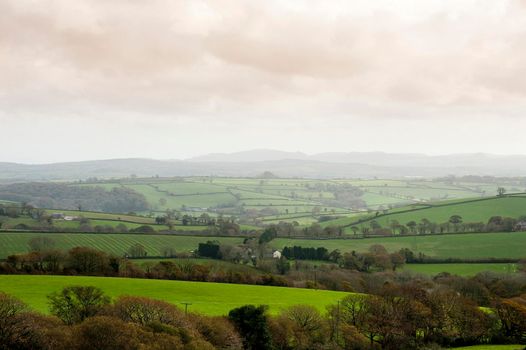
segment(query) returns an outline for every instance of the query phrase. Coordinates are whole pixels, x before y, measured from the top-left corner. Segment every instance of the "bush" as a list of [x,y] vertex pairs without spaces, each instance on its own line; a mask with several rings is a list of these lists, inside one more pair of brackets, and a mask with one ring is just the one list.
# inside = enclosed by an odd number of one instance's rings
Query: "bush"
[[142,325],[146,325],[156,321],[161,323],[179,327],[190,327],[183,313],[173,305],[166,302],[143,297],[127,296],[120,296],[115,302],[112,308],[111,314],[126,322],[132,322]]
[[50,306],[50,310],[52,314],[58,317],[65,323],[69,325],[82,322],[85,319],[97,315],[103,308],[105,306],[109,304],[110,300],[100,289],[92,286],[70,286],[65,288],[59,293],[54,293],[48,296]]

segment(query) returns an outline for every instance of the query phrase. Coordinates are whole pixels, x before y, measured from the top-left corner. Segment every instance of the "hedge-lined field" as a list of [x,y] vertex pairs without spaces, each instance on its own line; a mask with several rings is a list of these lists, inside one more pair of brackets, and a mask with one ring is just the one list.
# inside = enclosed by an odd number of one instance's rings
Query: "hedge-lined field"
[[[488,219],[493,216],[499,216],[517,218],[526,214],[526,196],[522,195],[511,196],[458,200],[437,202],[432,205],[415,204],[390,210],[387,215],[380,214],[377,218],[375,213],[363,214],[359,216],[345,218],[324,222],[321,226],[346,226],[345,233],[352,233],[351,226],[355,225],[360,228],[364,226],[369,227],[371,220],[374,220],[384,227],[388,227],[392,221],[396,221],[404,225],[411,221],[418,222],[424,218],[432,222],[439,223],[447,222],[452,215],[461,215],[463,222],[480,222],[487,223]],[[361,223],[355,223],[359,220],[365,220]]]
[[463,347],[454,348],[452,349],[459,350],[522,350],[526,349],[526,345],[520,345],[517,344],[513,345],[482,345]]
[[388,226],[391,220],[396,220],[404,224],[412,220],[417,222],[424,218],[434,222],[440,223],[447,222],[452,215],[460,215],[464,222],[482,222],[486,223],[491,216],[503,216],[517,218],[526,214],[526,196],[511,196],[509,197],[495,197],[491,199],[454,204],[443,206],[438,206],[412,212],[395,214],[382,217],[376,220],[383,225]]
[[55,248],[66,250],[78,246],[83,246],[95,248],[103,251],[121,256],[135,243],[139,243],[144,246],[149,256],[160,256],[163,248],[173,248],[178,252],[188,252],[196,249],[199,243],[209,240],[216,240],[223,243],[234,244],[241,244],[244,238],[234,237],[209,237],[187,236],[163,235],[127,234],[98,234],[76,233],[0,233],[0,258],[5,258],[9,255],[19,253],[24,253],[28,251],[28,243],[31,238],[44,236],[52,239],[55,243]]
[[126,295],[143,296],[156,299],[164,300],[179,306],[185,301],[193,304],[189,306],[189,310],[209,315],[226,315],[232,309],[247,304],[268,305],[270,313],[277,313],[280,309],[299,304],[306,304],[314,306],[324,313],[326,305],[335,304],[349,293],[331,291],[281,287],[199,282],[97,277],[58,276],[4,275],[0,277],[0,290],[18,297],[34,309],[41,312],[48,312],[47,295],[69,285],[87,285],[99,287],[111,297]]
[[446,272],[461,276],[473,276],[479,273],[484,272],[513,273],[517,272],[517,268],[516,264],[502,263],[449,263],[445,264],[408,264],[404,266],[404,270],[413,271],[413,272],[433,276],[442,272]]
[[281,238],[273,240],[270,244],[276,248],[281,249],[285,246],[324,247],[330,251],[336,249],[345,252],[355,251],[364,252],[372,245],[381,244],[388,250],[392,252],[405,248],[409,248],[416,253],[423,253],[430,257],[475,259],[476,258],[513,258],[518,259],[526,257],[526,232],[512,232],[510,233],[485,233],[463,234],[429,235],[417,236],[391,237],[356,239],[331,239],[325,240],[291,239]]

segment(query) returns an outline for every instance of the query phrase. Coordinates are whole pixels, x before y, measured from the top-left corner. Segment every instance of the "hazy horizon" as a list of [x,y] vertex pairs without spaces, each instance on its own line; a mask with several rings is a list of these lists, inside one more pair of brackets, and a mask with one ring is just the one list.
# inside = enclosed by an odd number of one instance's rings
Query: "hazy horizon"
[[[278,153],[297,155],[297,157],[290,157],[286,156],[282,157],[277,156],[272,158],[272,160],[291,160],[295,159],[316,160],[311,158],[317,156],[336,154],[342,155],[357,154],[372,154],[390,156],[413,156],[434,158],[435,157],[460,157],[464,156],[473,157],[493,157],[497,158],[518,157],[526,157],[526,154],[502,154],[481,152],[432,154],[420,152],[403,152],[367,151],[338,151],[316,152],[310,153],[299,151],[290,151],[277,149],[264,148],[252,149],[230,152],[212,152],[192,155],[188,157],[180,158],[169,158],[141,157],[133,156],[125,157],[82,159],[77,158],[54,162],[41,161],[43,162],[26,162],[6,161],[0,160],[0,163],[9,163],[25,165],[42,165],[64,163],[89,162],[94,161],[105,161],[126,160],[139,159],[161,161],[199,161],[209,162],[208,157],[225,156],[227,157],[246,154],[257,154],[260,152]],[[265,160],[253,158],[254,163]],[[319,160],[323,162],[332,162],[328,160]],[[239,162],[245,162],[248,160],[243,160]],[[222,162],[220,159],[218,162]]]
[[319,3],[304,1],[174,1],[124,2],[6,0],[0,3],[0,162],[41,163],[124,158],[183,159],[210,153],[225,153],[259,149],[275,149],[312,154],[326,152],[359,152],[420,153],[432,155],[477,153],[500,154],[526,154],[523,131],[526,127],[526,85],[521,77],[526,72],[526,4],[523,0],[489,1],[454,0],[444,1],[326,1]]

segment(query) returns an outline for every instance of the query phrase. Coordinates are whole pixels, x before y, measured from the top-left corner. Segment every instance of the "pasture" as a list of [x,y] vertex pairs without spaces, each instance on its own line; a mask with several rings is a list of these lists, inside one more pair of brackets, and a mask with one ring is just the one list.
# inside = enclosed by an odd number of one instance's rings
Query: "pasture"
[[384,216],[377,219],[380,224],[387,226],[391,220],[396,220],[401,223],[406,223],[412,220],[417,222],[424,218],[437,223],[447,222],[452,215],[460,215],[464,222],[482,222],[486,223],[491,216],[503,216],[517,218],[526,214],[526,196],[507,196],[505,197],[495,197],[485,200],[473,201],[462,203],[453,203],[446,205],[435,206],[428,208],[405,213],[401,213]]
[[404,266],[404,270],[426,275],[434,276],[442,272],[447,272],[451,274],[462,276],[473,276],[482,272],[492,272],[509,274],[516,273],[517,269],[516,264],[500,263],[449,263],[445,264],[407,264]]
[[509,345],[481,345],[473,346],[461,347],[453,348],[451,349],[462,350],[522,350],[526,349],[526,345],[521,345],[517,344],[513,345],[507,344]]
[[35,310],[48,313],[47,297],[50,293],[59,291],[64,287],[70,285],[84,285],[95,286],[102,289],[105,293],[114,298],[121,295],[127,295],[142,296],[166,301],[181,307],[181,302],[190,302],[189,311],[202,313],[208,315],[226,315],[232,309],[246,304],[263,305],[269,305],[269,312],[274,314],[287,307],[299,304],[312,305],[324,313],[326,306],[333,304],[345,297],[349,293],[331,291],[281,287],[215,283],[119,278],[64,276],[51,276],[5,275],[0,277],[0,291],[16,296],[22,300]]
[[[438,202],[431,204],[414,204],[388,210],[387,214],[379,213],[380,215],[373,213],[363,214],[324,222],[321,226],[345,226],[345,233],[352,234],[351,226],[362,227],[369,227],[370,221],[374,220],[383,227],[389,227],[392,222],[397,222],[404,225],[411,221],[420,222],[423,218],[436,223],[442,223],[447,222],[452,215],[460,215],[463,222],[480,222],[487,223],[488,219],[493,216],[499,216],[517,218],[526,215],[526,196],[522,195],[512,195],[514,196],[493,197],[474,199],[455,200]],[[356,223],[361,219],[361,223]]]
[[[266,212],[254,214],[259,220],[277,222],[269,218],[273,216],[304,212],[309,214],[310,218],[306,216],[298,222],[302,225],[308,225],[317,220],[317,215],[313,215],[312,210],[320,207],[322,214],[338,212],[347,215],[357,210],[381,210],[410,204],[427,203],[442,200],[454,200],[495,195],[498,185],[510,189],[514,187],[510,184],[449,183],[429,180],[371,180],[349,179],[332,180],[304,179],[280,179],[201,177],[188,177],[186,178],[154,178],[114,180],[108,183],[100,182],[90,185],[103,187],[107,189],[118,186],[128,187],[144,195],[150,205],[152,211],[160,213],[168,209],[184,211],[189,208],[214,215],[214,209],[221,208],[229,215],[239,215],[244,210],[266,210]],[[353,207],[343,202],[338,203],[337,198],[338,191],[333,188],[337,185],[351,185],[362,190],[363,194],[359,197],[366,207]]]
[[526,232],[512,232],[510,233],[492,233],[458,234],[411,236],[397,237],[388,237],[357,239],[296,239],[280,238],[272,240],[270,245],[277,249],[281,249],[285,246],[324,247],[330,251],[337,249],[343,252],[357,251],[362,252],[367,251],[371,245],[381,244],[391,253],[407,247],[416,253],[423,253],[429,257],[474,259],[479,258],[514,258],[518,259],[526,257]]

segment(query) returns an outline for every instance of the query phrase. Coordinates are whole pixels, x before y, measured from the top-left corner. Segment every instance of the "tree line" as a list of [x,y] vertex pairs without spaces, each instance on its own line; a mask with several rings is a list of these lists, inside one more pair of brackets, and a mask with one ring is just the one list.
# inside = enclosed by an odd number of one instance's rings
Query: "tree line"
[[375,236],[406,235],[443,234],[454,233],[462,233],[471,232],[475,233],[492,232],[510,232],[526,230],[526,215],[517,218],[498,216],[492,216],[485,222],[464,222],[462,216],[454,214],[445,222],[440,223],[432,221],[424,217],[418,221],[412,220],[404,224],[395,219],[389,221],[388,226],[383,226],[375,219],[368,221],[368,225],[361,224],[361,226],[353,225],[350,228],[356,236],[360,232],[364,237]]
[[150,208],[145,196],[129,188],[121,187],[115,187],[110,190],[107,190],[99,186],[71,186],[67,184],[53,183],[31,182],[33,183],[21,183],[5,185],[0,186],[0,199],[22,203],[26,203],[38,208],[64,209],[98,211],[114,213],[120,212],[124,213],[132,211],[144,211]]

